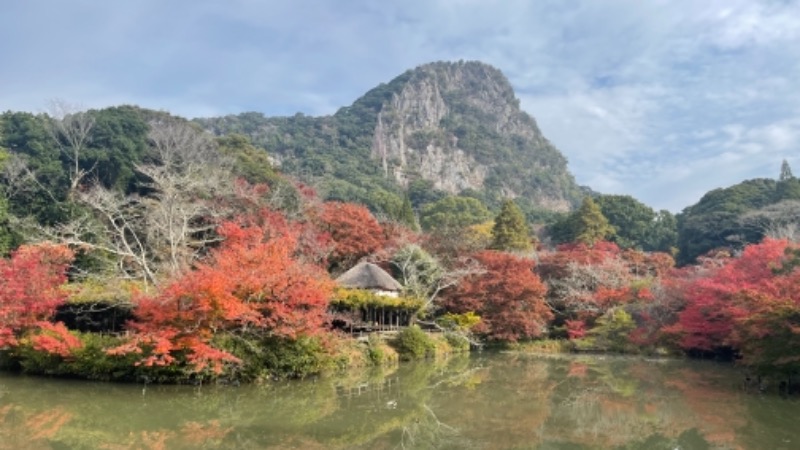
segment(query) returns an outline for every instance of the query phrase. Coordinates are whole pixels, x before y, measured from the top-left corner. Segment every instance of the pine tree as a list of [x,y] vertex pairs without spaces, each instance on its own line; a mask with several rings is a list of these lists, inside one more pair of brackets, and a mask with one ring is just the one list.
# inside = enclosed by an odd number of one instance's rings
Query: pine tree
[[506,200],[503,204],[500,212],[496,218],[492,232],[493,240],[491,246],[492,249],[507,251],[526,251],[531,249],[532,247],[529,235],[529,230],[521,209],[511,200]]
[[611,236],[615,233],[614,227],[610,225],[608,220],[602,213],[599,207],[589,196],[584,199],[581,207],[577,213],[577,230],[576,240],[591,246],[596,242],[607,238]]

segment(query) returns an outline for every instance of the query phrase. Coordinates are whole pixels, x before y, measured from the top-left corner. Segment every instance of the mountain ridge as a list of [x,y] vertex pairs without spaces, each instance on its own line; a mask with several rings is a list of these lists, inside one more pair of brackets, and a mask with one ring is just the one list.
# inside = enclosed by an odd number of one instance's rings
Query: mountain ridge
[[377,211],[385,210],[416,185],[423,183],[445,195],[463,195],[476,197],[495,209],[506,197],[515,199],[529,216],[570,210],[585,193],[568,170],[566,158],[543,136],[534,118],[522,110],[510,83],[500,70],[477,61],[428,63],[408,70],[386,83],[380,84],[331,116],[313,117],[298,114],[290,117],[267,117],[257,112],[195,120],[216,135],[239,133],[247,135],[255,145],[263,147],[282,170],[319,187],[324,197],[364,203]]

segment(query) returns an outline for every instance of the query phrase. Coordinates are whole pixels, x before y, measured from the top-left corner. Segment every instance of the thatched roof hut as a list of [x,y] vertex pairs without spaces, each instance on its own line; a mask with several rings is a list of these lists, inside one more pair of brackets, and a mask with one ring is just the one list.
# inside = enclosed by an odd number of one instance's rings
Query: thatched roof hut
[[362,262],[347,271],[335,280],[342,287],[354,289],[365,289],[390,293],[397,293],[402,289],[402,285],[389,274],[378,266],[372,263]]

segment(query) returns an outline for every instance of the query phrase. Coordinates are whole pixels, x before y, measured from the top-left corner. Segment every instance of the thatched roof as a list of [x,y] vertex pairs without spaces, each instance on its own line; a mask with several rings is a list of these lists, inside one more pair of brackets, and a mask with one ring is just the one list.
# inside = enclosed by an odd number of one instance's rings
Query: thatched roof
[[371,289],[387,291],[398,291],[402,289],[402,285],[385,271],[378,266],[372,263],[362,262],[347,271],[335,280],[341,287],[360,289]]

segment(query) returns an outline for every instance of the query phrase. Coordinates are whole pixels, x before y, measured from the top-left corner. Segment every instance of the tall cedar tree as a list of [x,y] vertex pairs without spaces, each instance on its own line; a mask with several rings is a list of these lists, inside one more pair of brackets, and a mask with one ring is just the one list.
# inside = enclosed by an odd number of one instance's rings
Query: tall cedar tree
[[504,200],[500,213],[495,219],[492,231],[492,241],[491,248],[496,250],[507,251],[526,251],[531,250],[532,246],[529,234],[529,230],[523,214],[520,208],[511,200]]
[[603,214],[599,207],[590,197],[585,197],[577,216],[577,227],[576,240],[589,246],[594,245],[595,242],[604,240],[614,234],[614,229]]
[[402,205],[397,218],[400,223],[408,227],[413,231],[419,231],[419,226],[416,219],[412,204],[408,195],[406,194],[404,197]]
[[475,255],[475,259],[483,266],[484,271],[468,276],[446,295],[443,304],[449,312],[459,313],[476,312],[481,318],[481,322],[473,329],[492,340],[513,342],[523,339],[541,337],[553,315],[545,302],[546,287],[533,271],[534,264],[532,260],[505,253],[494,251],[485,251]]

